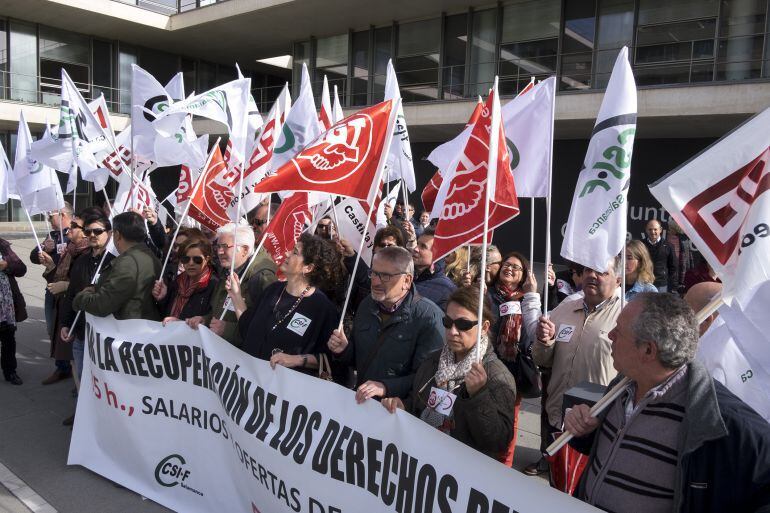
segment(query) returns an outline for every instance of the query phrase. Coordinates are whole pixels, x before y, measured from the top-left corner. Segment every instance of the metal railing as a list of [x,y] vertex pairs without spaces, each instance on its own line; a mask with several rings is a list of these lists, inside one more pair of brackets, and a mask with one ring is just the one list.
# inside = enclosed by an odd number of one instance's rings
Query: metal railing
[[119,2],[135,6],[147,10],[161,14],[172,15],[223,2],[228,0],[117,0]]

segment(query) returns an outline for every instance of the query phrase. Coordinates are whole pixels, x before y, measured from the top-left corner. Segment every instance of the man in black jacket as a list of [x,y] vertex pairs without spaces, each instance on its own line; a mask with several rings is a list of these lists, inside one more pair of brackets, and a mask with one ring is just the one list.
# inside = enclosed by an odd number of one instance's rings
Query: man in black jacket
[[647,237],[643,242],[649,251],[653,264],[655,278],[654,283],[659,292],[677,292],[678,286],[678,271],[677,258],[674,249],[667,241],[662,238],[662,226],[659,221],[652,219],[647,223],[646,228]]
[[573,448],[591,454],[575,495],[583,500],[607,511],[702,513],[769,511],[770,504],[770,425],[753,410],[712,378],[702,364],[694,360],[699,331],[694,314],[684,301],[671,294],[640,293],[622,310],[616,326],[610,333],[615,368],[631,380],[621,394],[598,418],[590,416],[588,405],[579,405],[565,413],[565,428],[577,437],[571,441]]
[[428,228],[417,239],[417,244],[412,251],[414,266],[414,285],[420,295],[436,303],[443,312],[446,308],[447,300],[456,287],[454,283],[444,273],[444,261],[433,262],[432,250],[435,234],[435,230]]

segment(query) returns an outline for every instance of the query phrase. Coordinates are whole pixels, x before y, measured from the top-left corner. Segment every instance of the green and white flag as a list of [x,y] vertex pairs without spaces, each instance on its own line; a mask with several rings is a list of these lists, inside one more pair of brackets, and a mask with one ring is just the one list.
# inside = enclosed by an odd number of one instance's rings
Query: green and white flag
[[31,158],[31,149],[32,137],[23,112],[21,110],[18,128],[14,170],[14,177],[17,190],[28,213],[32,215],[60,209],[64,207],[63,193],[55,170]]
[[609,261],[620,253],[626,241],[627,221],[627,196],[629,187],[633,145],[636,128],[637,108],[636,86],[628,59],[628,50],[625,46],[619,53],[600,108],[583,165],[577,183],[561,250],[561,256],[569,260],[602,272],[607,270]]
[[321,128],[316,110],[307,66],[303,64],[301,85],[299,95],[286,116],[281,134],[275,147],[270,165],[270,170],[276,170],[292,158],[307,145],[321,134]]

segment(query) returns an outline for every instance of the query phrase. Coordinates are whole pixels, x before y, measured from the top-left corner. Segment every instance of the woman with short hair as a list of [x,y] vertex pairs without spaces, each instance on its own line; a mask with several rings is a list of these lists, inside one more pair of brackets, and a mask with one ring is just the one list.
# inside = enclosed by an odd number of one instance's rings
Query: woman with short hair
[[513,415],[516,398],[516,385],[512,375],[496,355],[489,338],[489,332],[493,319],[487,298],[483,303],[480,344],[477,348],[479,291],[475,286],[456,289],[449,298],[443,323],[445,327],[445,346],[429,355],[416,372],[412,390],[405,402],[397,397],[384,398],[381,403],[392,413],[399,408],[405,410],[469,446],[495,459],[507,448],[513,437]]
[[625,268],[625,277],[626,285],[625,302],[629,301],[640,292],[657,292],[658,290],[654,283],[653,264],[649,252],[643,242],[639,240],[632,240],[626,245]]

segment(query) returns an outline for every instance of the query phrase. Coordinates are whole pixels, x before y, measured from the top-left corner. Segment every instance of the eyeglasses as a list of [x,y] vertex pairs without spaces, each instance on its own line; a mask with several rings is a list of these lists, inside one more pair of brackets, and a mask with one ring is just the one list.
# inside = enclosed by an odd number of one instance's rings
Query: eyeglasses
[[84,227],[80,225],[79,225],[74,221],[70,223],[70,229],[78,229],[83,230]]
[[100,236],[108,230],[100,228],[95,228],[93,229],[84,229],[83,231],[85,235],[89,237],[94,236]]
[[464,332],[469,330],[476,326],[478,322],[477,320],[471,320],[463,318],[452,319],[452,318],[448,316],[444,316],[442,320],[443,326],[447,329],[451,329],[454,324],[458,331]]
[[388,283],[393,277],[408,274],[404,272],[394,273],[387,273],[375,271],[370,269],[368,272],[368,278],[377,277],[382,283]]
[[235,246],[233,245],[222,244],[218,244],[215,246],[217,251],[226,251]]
[[200,265],[204,262],[204,257],[200,256],[188,256],[187,255],[180,257],[179,261],[183,264],[187,264],[192,260],[195,264]]
[[523,267],[519,265],[515,264],[508,263],[505,263],[501,266],[501,270],[506,269],[511,269],[514,271],[523,271]]

